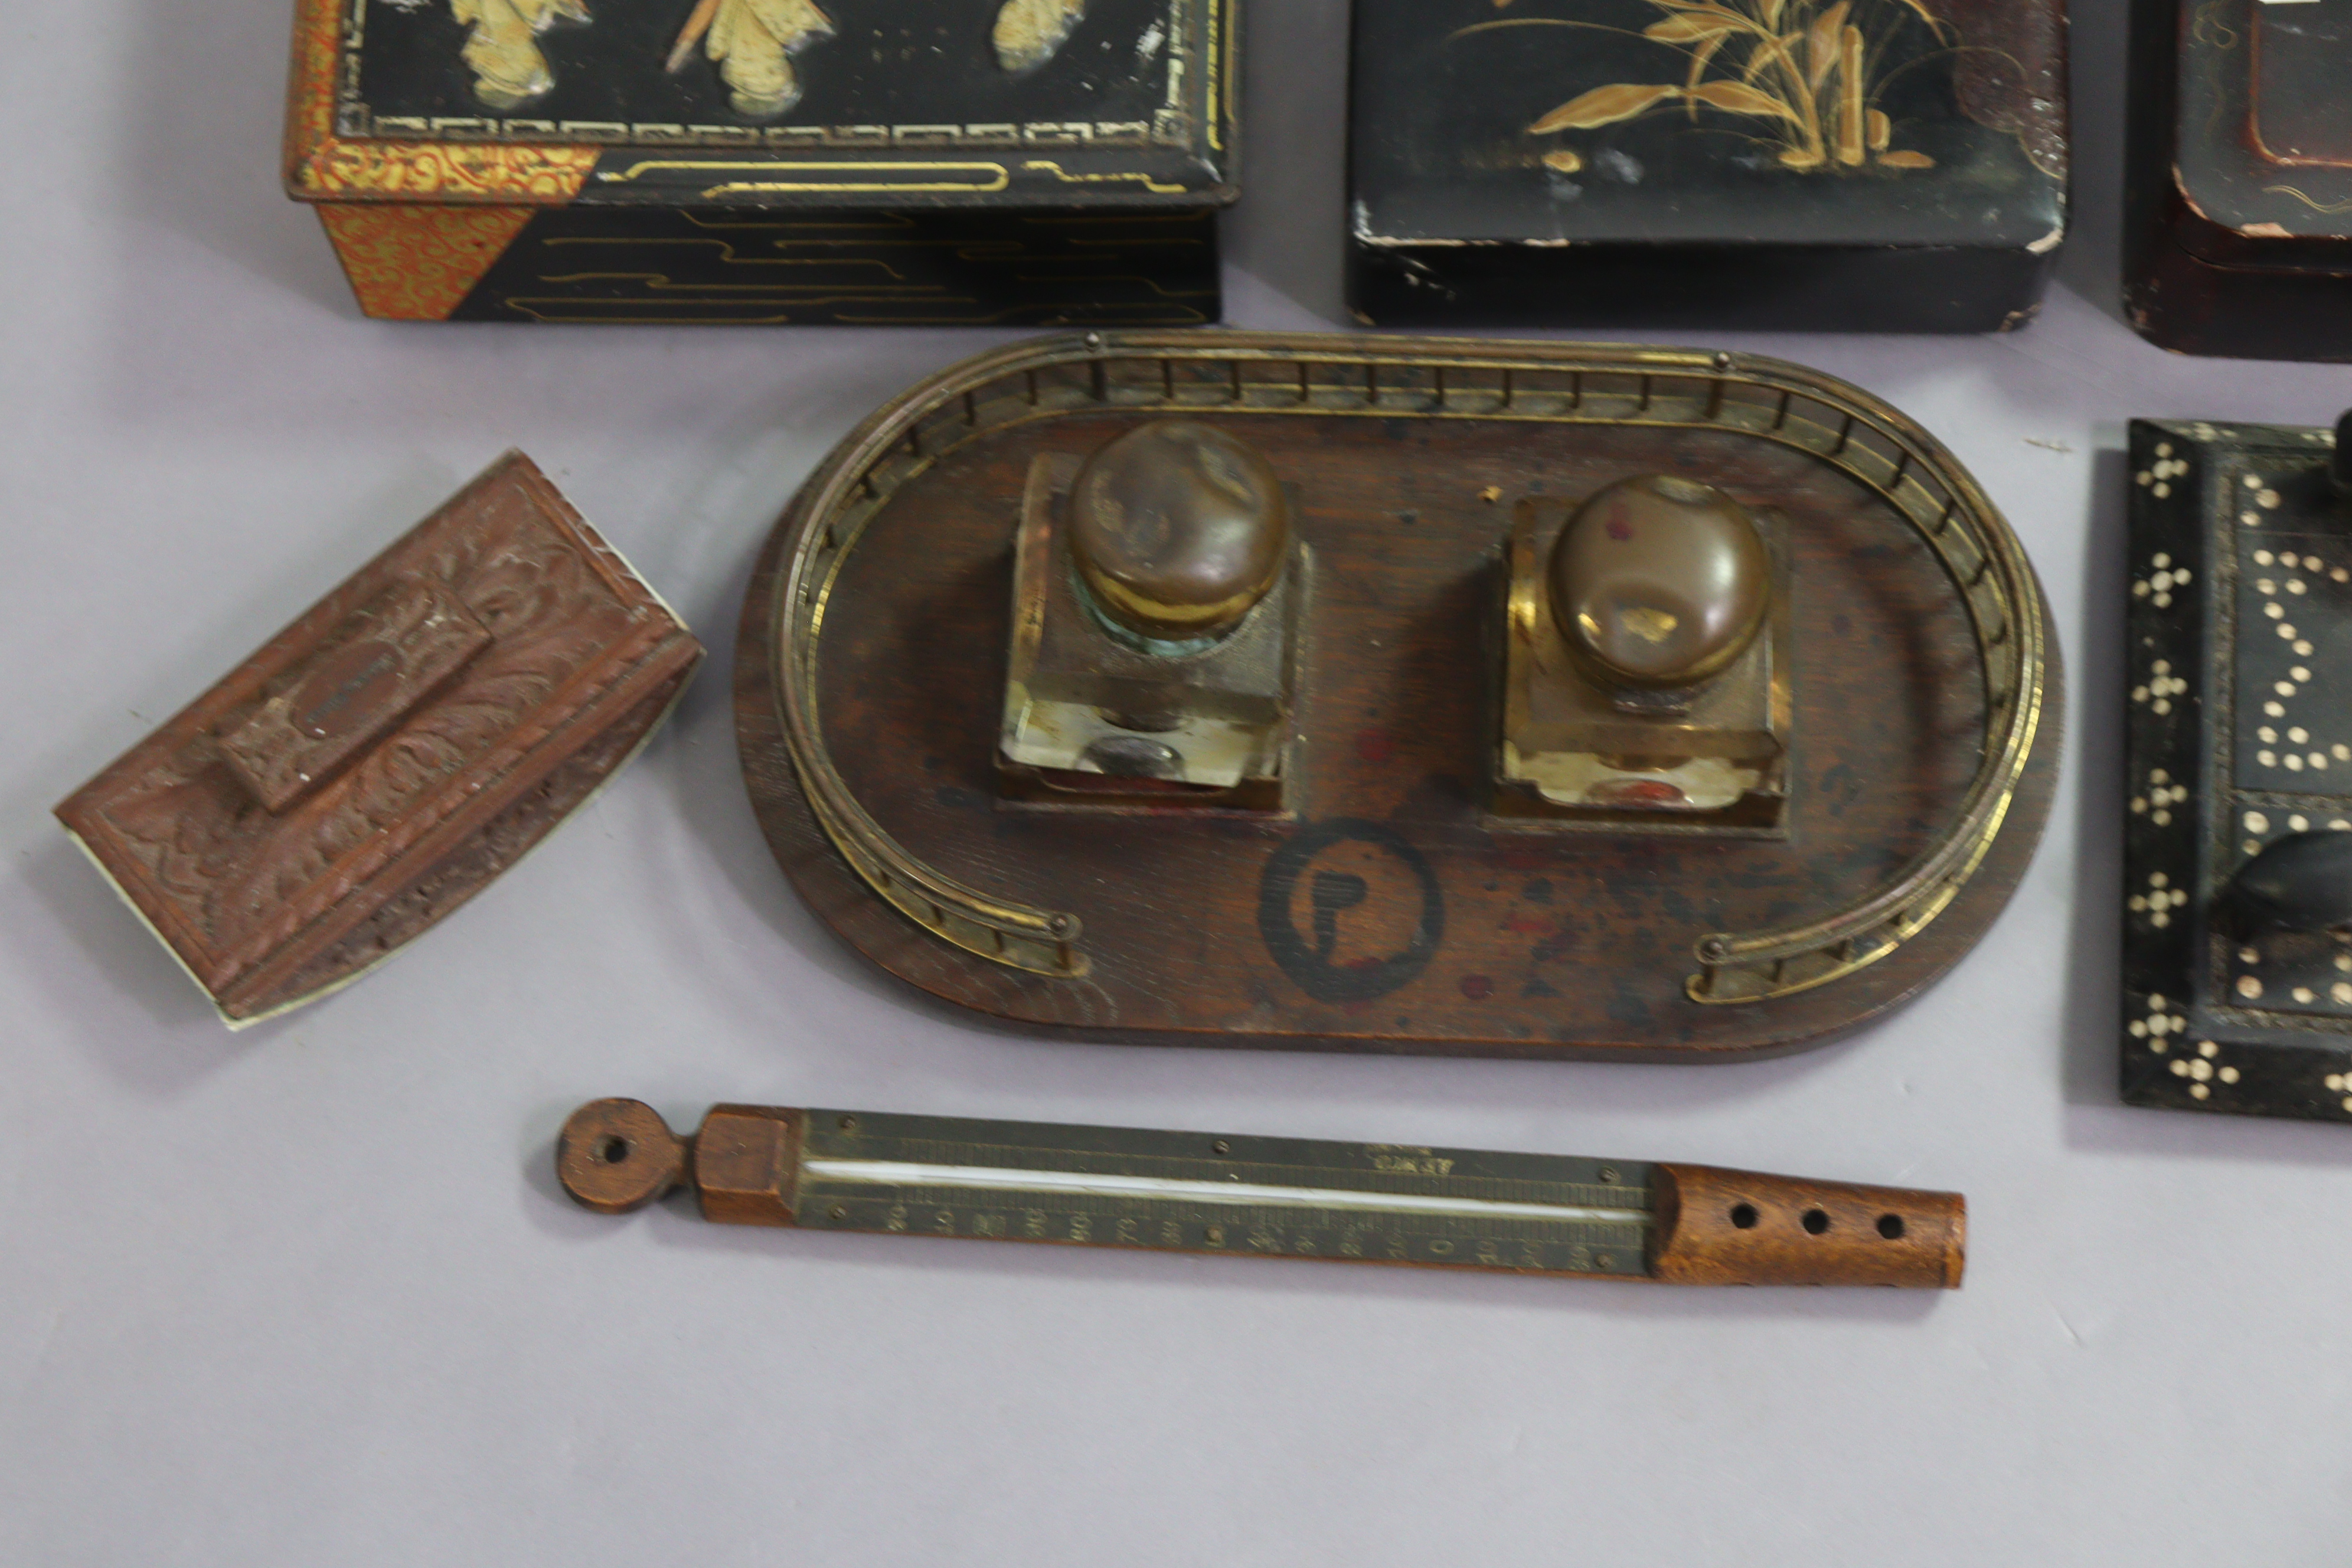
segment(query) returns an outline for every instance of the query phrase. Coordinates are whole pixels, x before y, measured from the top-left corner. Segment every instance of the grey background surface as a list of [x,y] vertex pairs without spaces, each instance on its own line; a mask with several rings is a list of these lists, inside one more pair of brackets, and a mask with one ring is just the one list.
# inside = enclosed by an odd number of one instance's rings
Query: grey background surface
[[[2123,420],[2133,414],[2321,423],[2352,401],[2344,369],[2181,361],[2139,342],[2113,313],[2120,143],[2121,6],[2087,0],[2078,18],[2080,203],[2063,286],[2033,329],[2001,340],[1726,339],[1848,376],[1936,429],[2005,507],[2044,574],[2073,678],[2065,781],[2040,859],[1990,937],[1924,1003],[1851,1042],[1776,1064],[1706,1068],[1423,1061],[1031,1043],[913,1000],[818,930],[772,866],[739,786],[720,656],[636,766],[526,864],[382,973],[315,1008],[234,1037],[55,828],[47,808],[509,444],[530,450],[692,623],[724,648],[754,548],[802,475],[867,410],[993,333],[413,327],[358,319],[317,224],[274,184],[289,17],[281,0],[6,0],[0,196],[0,667],[8,672],[0,798],[0,1564],[883,1563],[1056,1564],[2340,1563],[2352,1498],[2352,1131],[2126,1110],[2113,1104]],[[643,1096],[683,1123],[719,1099],[1659,1157],[1965,1190],[1975,1245],[1962,1293],[1704,1291],[722,1229],[669,1209],[616,1223],[573,1210],[551,1186],[549,1142],[571,1107],[614,1092]],[[1344,9],[1338,0],[1256,0],[1246,205],[1230,218],[1232,320],[1256,328],[1337,325]]]

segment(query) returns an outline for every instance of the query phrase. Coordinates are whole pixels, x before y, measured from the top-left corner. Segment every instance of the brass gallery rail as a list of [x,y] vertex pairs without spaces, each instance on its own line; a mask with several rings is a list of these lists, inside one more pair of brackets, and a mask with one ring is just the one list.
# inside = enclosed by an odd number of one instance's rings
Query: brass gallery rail
[[1821,986],[1885,957],[1950,905],[1994,842],[2032,752],[2043,702],[2047,655],[2041,592],[2019,541],[1980,489],[1936,439],[1895,410],[1839,382],[1783,362],[1727,353],[1591,345],[1249,334],[1160,334],[1129,332],[1045,339],[979,356],[934,377],[869,418],[804,485],[788,511],[789,568],[778,577],[782,658],[779,719],[814,817],[858,875],[900,910],[946,941],[989,960],[1049,976],[1081,976],[1088,966],[1076,914],[994,900],[927,866],[898,846],[853,796],[827,754],[816,689],[817,652],[827,604],[840,569],[870,520],[898,488],[967,441],[1024,423],[1096,409],[1339,417],[1397,417],[1698,429],[1738,434],[1814,456],[1885,499],[1934,552],[1969,615],[1983,679],[1987,734],[1958,816],[1894,881],[1843,910],[1762,931],[1698,934],[1686,994],[1699,1004],[1749,1003]]

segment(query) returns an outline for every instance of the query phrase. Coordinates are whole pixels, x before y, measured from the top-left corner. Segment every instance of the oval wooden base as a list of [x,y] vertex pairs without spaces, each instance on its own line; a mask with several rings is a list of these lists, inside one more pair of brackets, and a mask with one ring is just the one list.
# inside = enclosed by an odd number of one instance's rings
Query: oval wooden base
[[[1731,431],[1400,417],[1318,419],[1199,409],[1265,452],[1298,500],[1297,525],[1318,559],[1301,697],[1303,741],[1288,813],[1274,819],[1162,810],[1045,805],[1000,798],[992,766],[1004,677],[1013,531],[1030,459],[1044,451],[1085,454],[1154,411],[1098,407],[977,431],[890,494],[839,568],[823,619],[816,682],[826,748],[856,800],[908,852],[983,894],[1077,914],[1088,972],[1073,980],[1013,970],[940,941],[880,899],[838,854],[814,819],[782,740],[782,580],[793,513],[760,557],[740,624],[735,678],[741,763],[764,834],[801,894],[843,938],[885,969],[940,998],[1025,1026],[1166,1043],[1471,1055],[1702,1061],[1786,1053],[1853,1029],[1919,993],[1975,944],[2004,906],[2039,841],[2055,774],[2063,707],[2053,650],[2033,754],[1990,850],[1944,913],[1884,959],[1813,990],[1754,1003],[1703,1006],[1685,994],[1696,937],[1826,913],[1893,879],[1952,822],[1976,770],[1986,728],[1978,651],[1956,592],[1933,554],[1878,494],[1810,455]],[[1497,824],[1484,812],[1496,726],[1488,633],[1513,498],[1578,495],[1640,471],[1689,474],[1788,515],[1794,554],[1795,733],[1789,837],[1781,840],[1675,837]],[[1322,870],[1360,878],[1364,897],[1317,922],[1309,888]]]

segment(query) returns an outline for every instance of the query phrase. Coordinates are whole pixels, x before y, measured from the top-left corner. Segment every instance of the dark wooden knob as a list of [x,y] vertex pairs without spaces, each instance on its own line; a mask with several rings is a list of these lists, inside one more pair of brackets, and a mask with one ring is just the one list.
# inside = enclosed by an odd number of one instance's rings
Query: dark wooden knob
[[1256,449],[1214,426],[1187,419],[1144,424],[1097,449],[1081,471],[1073,492],[1069,542],[1081,578],[1104,613],[1127,629],[1154,639],[1181,641],[1217,635],[1237,623],[1272,588],[1290,548],[1288,507],[1272,466]]
[[557,1141],[558,1181],[576,1202],[599,1213],[628,1213],[654,1201],[687,1179],[688,1148],[652,1108],[633,1099],[606,1099],[583,1106],[569,1118]]
[[2324,830],[2293,834],[2272,842],[2235,871],[2221,901],[2231,924],[2246,935],[2266,929],[2316,932],[2352,927],[2352,833]]
[[1606,675],[1636,686],[1687,686],[1719,672],[1740,656],[1760,628],[1771,596],[1771,563],[1759,528],[1740,503],[1713,487],[1672,476],[1643,475],[1614,482],[1588,499],[1564,529],[1551,554],[1549,578],[1554,613],[1570,647]]

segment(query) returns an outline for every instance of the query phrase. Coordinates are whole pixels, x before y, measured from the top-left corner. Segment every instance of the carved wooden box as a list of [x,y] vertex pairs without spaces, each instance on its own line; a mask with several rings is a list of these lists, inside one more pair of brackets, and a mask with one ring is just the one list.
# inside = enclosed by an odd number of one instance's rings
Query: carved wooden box
[[2352,360],[2352,0],[2218,0],[2191,7],[2176,0],[2138,0],[2134,10],[2126,301],[2134,325],[2150,340],[2179,353],[2315,362]]
[[299,0],[285,170],[289,194],[318,208],[365,313],[396,319],[761,324],[1191,325],[1220,316],[1215,210],[1234,199],[1238,0]]
[[313,998],[362,973],[467,900],[546,835],[625,761],[664,717],[702,656],[700,644],[520,453],[511,453],[309,610],[230,674],[58,806],[58,816],[236,1027]]
[[2011,328],[2031,318],[2054,264],[2067,220],[2066,23],[2058,0],[1356,0],[1352,77],[1350,300],[1360,320],[1380,324],[1538,323],[1796,330],[1980,331]]

